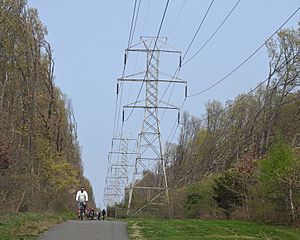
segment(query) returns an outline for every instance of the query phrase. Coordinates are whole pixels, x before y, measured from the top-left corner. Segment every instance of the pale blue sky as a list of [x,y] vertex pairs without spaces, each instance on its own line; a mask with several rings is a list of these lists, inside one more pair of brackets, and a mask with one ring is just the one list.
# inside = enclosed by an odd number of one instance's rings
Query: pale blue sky
[[[47,38],[54,50],[56,83],[72,100],[75,114],[78,124],[79,139],[82,149],[85,175],[89,178],[93,186],[97,204],[102,202],[105,175],[107,168],[107,154],[110,150],[114,114],[116,79],[122,75],[124,49],[127,44],[134,0],[28,0],[29,6],[37,8],[41,19],[48,29],[49,33]],[[182,69],[180,77],[188,81],[190,94],[204,89],[224,76],[240,63],[249,55],[289,17],[300,5],[300,0],[242,0],[232,15],[215,37],[197,57]],[[247,91],[266,78],[268,69],[266,52],[264,48],[240,70],[221,84],[201,95],[188,99],[185,105],[184,109],[197,116],[203,115],[205,103],[210,99],[217,99],[224,102],[228,99],[232,99],[240,93]],[[171,0],[170,4],[162,30],[161,36],[167,36],[169,43],[184,52],[188,45],[211,0]],[[156,35],[165,2],[164,0],[141,0],[141,9],[133,42],[137,42],[140,35]],[[233,6],[237,0],[216,0],[200,32],[189,53],[193,54],[203,44]],[[135,112],[125,126],[126,132],[136,135],[140,127],[141,112]],[[129,60],[128,74],[143,69],[144,59],[132,55]],[[125,85],[124,96],[124,104],[135,101],[138,86]],[[162,123],[162,134],[165,141],[170,131],[170,122],[176,121],[176,114],[169,113]],[[162,58],[162,66],[172,75],[177,66],[167,58]],[[183,89],[177,88],[171,102],[179,105],[182,101]],[[299,13],[285,26],[290,27],[296,27],[300,17]],[[184,7],[176,23],[175,21],[184,2]]]

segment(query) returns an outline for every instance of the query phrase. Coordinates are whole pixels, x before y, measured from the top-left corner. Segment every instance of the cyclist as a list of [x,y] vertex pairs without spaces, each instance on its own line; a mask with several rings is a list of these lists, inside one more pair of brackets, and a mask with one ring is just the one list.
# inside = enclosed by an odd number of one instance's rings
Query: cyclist
[[78,218],[81,218],[81,209],[83,206],[83,214],[85,213],[86,205],[86,204],[88,200],[88,195],[86,191],[85,192],[83,185],[80,190],[77,192],[76,196],[76,200],[78,203]]
[[106,210],[104,208],[102,211],[102,219],[105,220],[106,212]]

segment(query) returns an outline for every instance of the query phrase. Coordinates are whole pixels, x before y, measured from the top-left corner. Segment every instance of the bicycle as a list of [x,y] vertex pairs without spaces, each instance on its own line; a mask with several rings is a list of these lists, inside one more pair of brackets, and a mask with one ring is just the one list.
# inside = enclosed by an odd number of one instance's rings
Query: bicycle
[[83,220],[83,217],[85,213],[86,203],[84,202],[80,202],[79,216],[80,220]]

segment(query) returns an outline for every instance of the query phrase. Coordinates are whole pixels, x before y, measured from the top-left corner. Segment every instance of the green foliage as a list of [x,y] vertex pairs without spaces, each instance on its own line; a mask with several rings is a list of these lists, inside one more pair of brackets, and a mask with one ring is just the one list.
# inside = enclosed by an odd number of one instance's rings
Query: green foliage
[[47,179],[48,180],[51,191],[55,192],[55,193],[59,194],[68,190],[74,189],[75,187],[79,185],[78,173],[74,167],[64,159],[60,157],[57,157],[56,159],[50,160],[44,162],[44,169],[45,175],[44,175]]
[[199,193],[190,193],[189,195],[188,193],[186,204],[186,213],[189,218],[195,218],[198,214],[199,216],[199,210],[200,212],[199,206],[201,201],[201,197]]
[[60,199],[64,195],[75,189],[79,186],[78,171],[75,167],[68,162],[65,158],[57,154],[57,153],[52,147],[49,141],[45,140],[39,139],[37,148],[38,152],[39,170],[39,174],[38,180],[44,200],[48,203],[54,203],[55,199]]
[[196,137],[196,144],[199,145],[203,145],[205,142],[207,136],[207,132],[206,130],[202,130],[202,129],[198,131]]
[[223,211],[227,218],[229,218],[230,214],[234,211],[235,207],[239,206],[242,204],[242,200],[244,196],[242,191],[243,187],[239,179],[237,172],[228,170],[218,178],[216,179],[215,180],[215,186],[213,187],[214,193],[213,199],[217,202],[218,206],[223,209]]
[[[71,101],[60,90],[54,83],[54,63],[50,44],[46,41],[47,29],[40,20],[36,9],[28,8],[26,0],[5,0],[0,2],[0,116],[0,170],[1,194],[4,196],[2,200],[6,211],[49,210],[59,210],[66,207],[71,208],[76,208],[73,193],[79,186],[79,181],[83,181],[80,148],[77,138],[76,127]],[[93,203],[93,193],[91,188],[89,191],[92,205]]]
[[215,182],[215,177],[211,177],[209,178],[208,178],[193,184],[187,188],[187,193],[185,205],[185,212],[188,218],[199,218],[216,217],[220,214],[220,210],[217,205],[216,201],[213,199]]
[[299,192],[300,188],[300,158],[293,149],[280,141],[271,148],[267,157],[259,162],[257,177],[257,182],[252,190],[252,201],[256,208],[263,203],[263,207],[259,208],[255,211],[255,215],[259,217],[272,218],[277,217],[275,218],[282,222],[290,222],[297,221],[298,215],[296,207],[300,204],[299,200],[300,196]]
[[185,207],[186,200],[187,190],[186,188],[171,188],[169,189],[170,201],[171,209],[172,213],[172,217],[177,218],[181,218],[185,217],[186,208]]
[[259,176],[259,180],[263,183],[267,185],[272,184],[275,180],[277,183],[282,182],[287,182],[293,172],[293,169],[299,164],[294,157],[293,151],[291,147],[280,142],[273,146],[270,150],[266,159],[260,161],[259,166],[260,175]]

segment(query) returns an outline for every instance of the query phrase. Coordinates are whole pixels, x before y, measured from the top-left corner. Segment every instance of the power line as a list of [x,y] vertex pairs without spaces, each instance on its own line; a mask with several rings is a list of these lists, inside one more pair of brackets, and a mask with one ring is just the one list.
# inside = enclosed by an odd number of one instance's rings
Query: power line
[[300,7],[299,6],[288,19],[263,43],[251,54],[241,63],[230,72],[224,77],[207,88],[203,90],[192,94],[188,96],[188,98],[196,96],[201,94],[211,89],[225,80],[239,69],[247,62],[259,51],[264,47],[266,42],[267,42],[275,36],[284,26],[292,17],[296,15],[296,14],[300,9]]
[[131,23],[129,36],[128,43],[128,47],[130,47],[131,43],[132,39],[131,41],[132,37],[131,38],[132,34],[134,22],[136,11],[137,0],[135,0],[134,5],[132,17]]
[[[192,45],[198,34],[204,22],[208,15],[209,11],[210,11],[213,4],[215,0],[212,0],[208,8],[199,25],[186,51],[181,61],[185,58]],[[179,70],[181,66],[177,68],[173,76],[171,81],[179,74]],[[139,91],[138,96],[135,102],[136,103],[137,103],[143,86],[143,83],[142,83]],[[163,95],[162,96],[161,100],[162,100],[168,90],[168,89],[170,86],[171,82],[170,82],[167,87]],[[130,117],[133,111],[133,109],[132,109],[129,115],[126,119],[125,121],[127,121]],[[179,13],[180,14],[184,6],[185,2],[184,2]],[[170,96],[171,95],[172,95],[174,88],[173,86]],[[169,102],[171,96],[168,99]],[[167,6],[169,2],[168,0],[167,4]],[[164,16],[166,11],[165,9]],[[175,23],[177,20],[176,18],[176,20]],[[161,29],[161,26],[160,27]],[[160,30],[159,31],[160,33]],[[150,60],[151,62],[151,59]]]
[[[214,0],[212,0],[206,11],[206,12],[203,17],[197,29],[184,54],[182,59],[180,59],[180,62],[184,60],[191,47],[199,32],[203,24],[209,13],[214,2]],[[173,75],[171,79],[171,81],[168,85],[161,98],[160,102],[162,101],[169,88],[171,84],[173,79],[178,77],[177,76],[179,75],[180,69],[182,67],[181,64],[180,65],[176,70]],[[173,84],[170,95],[169,95],[167,103],[169,103],[170,100],[174,90],[175,86],[175,84]],[[163,119],[166,111],[164,111],[162,116],[161,120]],[[184,4],[182,7],[183,8]]]
[[186,65],[189,62],[204,49],[204,48],[211,40],[216,34],[224,24],[233,12],[240,2],[242,0],[238,0],[234,6],[231,10],[223,20],[221,23],[214,32],[205,43],[201,46],[197,52],[190,57],[187,61],[182,64],[182,66]]
[[[225,22],[226,20],[237,6],[240,1],[240,0],[234,5],[234,7],[233,8],[215,31],[208,40],[188,61],[183,64],[184,65],[188,62],[206,46],[207,44],[217,32],[220,28]],[[170,134],[166,142],[172,142],[174,138],[179,126],[176,122],[175,122],[172,129]],[[253,89],[246,94],[237,100],[235,102],[240,101],[247,96],[251,94],[266,82],[270,77],[270,76],[262,82]],[[270,40],[286,23],[299,11],[299,7],[280,27],[272,36],[267,39]],[[185,124],[191,124],[199,122],[203,122],[207,120],[206,118],[203,118],[196,121],[188,122]],[[214,114],[219,114],[231,108],[232,104],[227,107],[223,109],[219,112]],[[274,74],[286,64],[286,62],[285,62],[272,74]],[[287,103],[291,102],[298,99],[298,97],[288,101]],[[293,58],[289,60],[291,61],[296,58],[299,54],[299,53],[293,57]],[[176,123],[177,127],[175,129]],[[260,48],[262,48],[263,44]],[[182,110],[181,108],[180,113]],[[171,132],[175,131],[174,132],[174,133]]]
[[[142,81],[141,86],[139,90],[138,95],[135,102],[133,103],[134,105],[135,107],[137,103],[141,101],[138,100],[140,95],[142,91],[144,82],[143,83]],[[123,121],[126,122],[127,122],[131,116],[133,112],[134,108],[132,108],[129,114],[125,120]]]
[[[150,65],[153,57],[154,51],[157,46],[157,42],[163,25],[166,14],[169,4],[170,0],[167,0],[164,10],[163,14],[158,31],[155,41],[152,53],[151,54],[150,59],[148,63],[148,67]],[[131,116],[140,96],[144,83],[144,81],[143,81],[140,88],[135,102],[134,105],[125,121],[129,121],[128,120]],[[145,77],[144,78],[145,80]]]
[[[176,133],[179,126],[179,123],[176,121],[175,121],[171,131],[165,143],[164,148],[165,148],[167,142],[172,142],[173,139]],[[184,100],[180,108],[179,114],[180,113],[181,113],[183,109],[184,105],[186,101],[186,99],[184,99]],[[174,134],[173,132],[174,130]],[[171,141],[170,139],[171,137]]]
[[[286,63],[288,63],[297,58],[300,54],[300,52],[298,53],[290,59],[285,61],[280,65],[279,64],[278,68],[273,71],[272,75],[269,76],[263,81],[254,88],[244,95],[241,96],[235,103],[242,100],[242,99],[251,94],[264,84],[266,82],[276,73],[286,65]],[[169,136],[166,142],[168,142],[171,136],[173,131],[176,130],[175,131],[170,141],[172,141],[174,137],[179,125],[177,123],[177,128],[175,129],[176,123],[176,121]],[[203,119],[199,119],[199,120],[186,123],[186,124],[190,124],[200,122],[206,121],[207,119],[205,118],[201,118]],[[226,110],[230,109],[234,103],[219,111],[219,112],[215,114],[219,114]],[[288,101],[287,103],[291,102],[299,98],[297,96],[296,98]],[[182,110],[183,106],[185,102],[184,102],[181,108],[180,113]]]
[[[229,17],[236,8],[240,2],[240,0],[238,0],[231,10],[218,27],[210,37],[192,57],[188,60],[182,64],[182,66],[186,64],[192,60],[208,43],[215,35],[220,29],[224,24]],[[280,27],[272,36],[267,39],[267,41],[271,39],[289,20],[299,11],[299,7]],[[222,79],[221,78],[222,82],[224,80],[236,71],[238,69],[235,69],[229,74]],[[171,141],[172,141],[177,130],[178,126],[177,124],[177,127],[174,133]],[[263,43],[262,45],[253,55],[258,51],[265,45]],[[218,84],[218,83],[209,88],[209,89],[206,89],[206,91],[213,87]],[[174,128],[174,126],[169,136],[170,137]],[[203,121],[207,119],[202,119],[198,121]],[[191,97],[195,95],[190,95],[187,97]],[[243,63],[241,64],[241,66],[237,66],[240,67],[245,63]],[[176,125],[176,121],[174,125],[175,127]],[[250,59],[246,60],[245,62],[249,60]],[[256,87],[253,91],[256,89],[257,89]],[[248,57],[251,58],[251,57],[252,56]],[[259,84],[258,88],[260,86]],[[262,83],[263,84],[265,81]],[[199,93],[200,94],[203,92]],[[218,82],[220,82],[219,80]]]
[[200,30],[210,10],[215,0],[212,0],[206,12],[199,25],[189,45],[183,57],[183,59],[185,58],[192,45]]
[[[300,52],[299,52],[296,54],[291,58],[287,60],[286,60],[277,67],[278,68],[274,70],[271,75],[270,75],[263,81],[259,83],[256,87],[252,89],[247,93],[243,95],[238,99],[233,103],[229,105],[217,113],[215,114],[219,114],[226,110],[230,109],[233,105],[235,103],[242,100],[243,99],[247,96],[251,95],[254,92],[265,83],[276,73],[284,67],[285,67],[286,64],[291,62],[293,60],[300,56]],[[197,122],[201,122],[206,120],[206,118],[203,118],[196,121],[190,122],[188,124],[196,123]]]
[[184,0],[179,11],[172,27],[171,28],[171,29],[168,35],[171,36],[172,32],[173,33],[175,26],[176,26],[180,16],[182,12],[187,1],[188,0]]
[[149,0],[148,4],[145,18],[142,26],[141,35],[142,37],[144,30],[145,26],[148,16],[151,4],[152,0]]
[[[182,59],[179,61],[183,61],[185,58],[198,34],[203,24],[209,13],[214,2],[214,0],[212,0],[206,11],[206,12],[203,17],[195,33],[186,50],[184,54]],[[176,70],[174,73],[172,79],[171,77],[171,81],[178,76],[181,67],[182,67],[181,63],[180,65]],[[167,92],[172,82],[170,82],[168,85],[161,98],[161,102]],[[173,87],[171,91],[170,95],[168,99],[168,104],[170,99],[173,93],[175,85],[173,85]],[[165,113],[164,111],[163,115],[163,117]]]
[[[133,38],[137,20],[139,8],[140,8],[140,4],[141,0],[139,2],[137,13],[136,13],[135,12],[137,1],[135,1],[134,8],[133,18],[131,24],[129,38],[128,44],[128,48],[130,47]],[[154,44],[153,51],[151,54],[149,62],[146,64],[149,64],[150,65],[153,58],[154,52],[154,51],[157,47],[157,43],[162,27],[166,14],[168,8],[169,2],[169,0],[166,3],[166,4],[163,15],[156,38]],[[123,78],[124,76],[126,64],[126,53],[125,55],[123,73]],[[142,83],[137,99],[138,101],[139,97],[139,96],[143,87],[143,84]],[[118,114],[115,113],[115,121],[116,119],[116,115],[118,115],[118,118],[119,118],[120,111],[119,110]],[[121,134],[123,133],[123,127],[124,125],[122,123]],[[117,96],[116,107],[117,109],[118,98],[119,97]],[[117,89],[117,94],[118,96],[119,90],[119,89]],[[119,108],[121,105],[121,101],[120,99],[120,103]],[[122,94],[123,90],[121,93],[121,98],[122,96]],[[121,85],[121,89],[123,86],[124,85]],[[134,23],[134,18],[135,18],[135,22]],[[117,124],[117,128],[118,130],[118,126]],[[116,131],[114,128],[114,132]],[[112,146],[113,148],[113,144],[112,142]],[[136,15],[136,17],[135,17],[135,13]],[[114,110],[117,111],[116,109]]]
[[[188,60],[182,64],[182,66],[187,64],[189,62],[207,45],[220,29],[224,24],[232,13],[236,8],[240,2],[240,0],[238,0],[231,10],[224,19],[218,27],[210,37],[192,57]],[[167,143],[169,140],[171,136],[171,140],[169,141],[172,141],[177,131],[179,125],[175,122],[171,132],[167,140]],[[289,20],[299,11],[299,7],[281,26],[271,37],[269,37],[267,41],[271,39]],[[249,95],[252,92],[265,82],[265,81],[262,83],[250,92]],[[202,119],[197,122],[200,122],[205,120],[207,119]],[[261,48],[265,45],[263,44],[260,48]],[[224,80],[228,77],[230,76],[229,74]],[[193,95],[191,95],[187,97],[191,97]],[[177,125],[176,129],[175,130],[176,123]],[[232,75],[234,72],[234,71],[231,73]],[[172,134],[173,130],[175,132]],[[260,50],[258,48],[258,50],[256,52]],[[166,90],[164,94],[165,94],[167,90]],[[182,110],[181,108],[180,113]],[[255,54],[254,52],[253,56]],[[185,101],[183,104],[184,105]],[[176,74],[176,72],[174,73]]]
[[[112,139],[113,139],[114,139],[117,133],[119,126],[119,120],[118,120],[120,116],[120,110],[122,99],[123,88],[123,84],[121,82],[120,87],[118,84],[117,87],[116,101],[115,105],[114,118],[113,128]],[[138,8],[136,11],[137,1],[138,0],[135,0],[133,10],[130,28],[129,32],[128,43],[128,48],[132,43],[132,39],[133,39],[137,21],[141,0],[139,2]],[[122,76],[124,76],[126,68],[126,59],[124,59],[123,71]],[[113,148],[113,140],[112,140],[111,145],[112,150]],[[110,167],[109,158],[108,160],[108,168]],[[119,92],[121,92],[121,95],[119,99],[119,96]],[[123,126],[121,130],[123,133]],[[125,58],[127,57],[126,55]]]
[[137,23],[140,10],[141,0],[139,0],[137,11],[134,24],[132,35],[130,45],[127,47],[130,47],[132,43],[134,36],[135,31]]
[[[160,34],[165,17],[167,9],[169,4],[169,0],[168,0],[166,4],[166,6],[164,10],[164,12],[159,28],[156,39],[155,40],[155,41],[152,54],[151,53],[150,59],[148,63],[150,66],[153,57],[154,51],[155,50],[157,46],[157,42]],[[138,94],[136,102],[137,102],[141,93],[142,87],[143,89],[143,83],[145,82],[143,82],[140,89],[139,94]],[[123,75],[122,77],[124,77],[125,67],[126,61],[126,57],[125,55],[125,60],[124,64]],[[122,123],[121,132],[121,137],[123,133],[124,122]],[[130,116],[132,113],[131,111]],[[121,108],[121,103],[120,106]],[[120,115],[120,110],[119,113]],[[146,76],[145,77],[146,79]],[[121,93],[122,95],[122,92]],[[136,106],[136,103],[135,104]],[[132,109],[133,111],[133,108]],[[118,162],[118,159],[117,160]]]
[[[192,57],[182,64],[183,67],[185,65],[190,61],[201,51],[216,34],[224,24],[235,9],[241,0],[238,0],[234,6],[231,10],[223,20],[216,30],[214,32],[204,44]],[[170,86],[168,86],[162,97],[163,98],[167,91],[169,87]],[[187,50],[185,54],[186,56],[187,52]],[[174,75],[174,77],[176,73],[175,71]],[[175,70],[178,71],[178,70],[179,69]],[[172,90],[171,93],[172,95]]]
[[[118,128],[118,121],[120,114],[120,107],[117,106],[121,105],[122,99],[122,94],[121,95],[120,99],[118,96],[120,95],[117,93],[121,92],[122,93],[123,84],[119,85],[121,86],[118,85],[115,107],[114,117],[113,132],[113,139],[115,136],[116,132]],[[128,47],[131,45],[133,36],[134,36],[135,27],[136,23],[135,18],[136,14],[138,17],[138,13],[136,10],[137,4],[137,0],[135,0],[133,10],[132,16],[129,33],[128,40]],[[123,71],[122,75],[124,76],[126,68],[126,59],[124,59]],[[140,2],[141,0],[139,1],[138,12],[139,10]],[[126,55],[125,58],[127,57]],[[119,108],[119,112],[118,110]]]
[[[137,0],[135,0],[134,6],[131,23],[130,32],[128,42],[128,49],[132,44],[132,43],[134,36],[137,22],[140,10],[141,0],[139,0],[138,5],[137,7]],[[122,98],[123,90],[123,83],[120,83],[119,89],[120,87],[121,96],[119,101],[117,119],[120,119],[121,109]],[[124,59],[124,65],[123,70],[122,77],[124,77],[126,68],[126,64],[128,56],[128,54],[125,54]],[[119,127],[119,121],[117,120],[118,121],[116,125],[115,135]]]
[[[297,58],[300,54],[300,52],[298,53],[290,59],[285,61],[280,65],[279,65],[277,69],[273,71],[272,75],[269,76],[263,81],[254,88],[247,93],[243,95],[234,102],[226,107],[224,108],[220,111],[214,114],[215,115],[221,114],[223,112],[230,109],[233,105],[245,98],[245,97],[250,95],[254,92],[265,83],[276,73],[280,70],[288,63]],[[168,142],[172,142],[175,135],[179,126],[179,124],[178,124],[175,122],[171,131],[167,139],[165,145]],[[191,124],[203,122],[207,120],[207,118],[203,118],[195,121],[186,122],[185,124]],[[287,104],[291,102],[299,99],[298,95],[297,97],[294,98],[289,100],[283,104]],[[185,102],[184,101],[180,111],[181,112],[182,112],[183,106]],[[177,128],[176,125],[176,123],[177,124]],[[165,147],[167,145],[163,146]],[[174,130],[174,134],[173,132]]]

